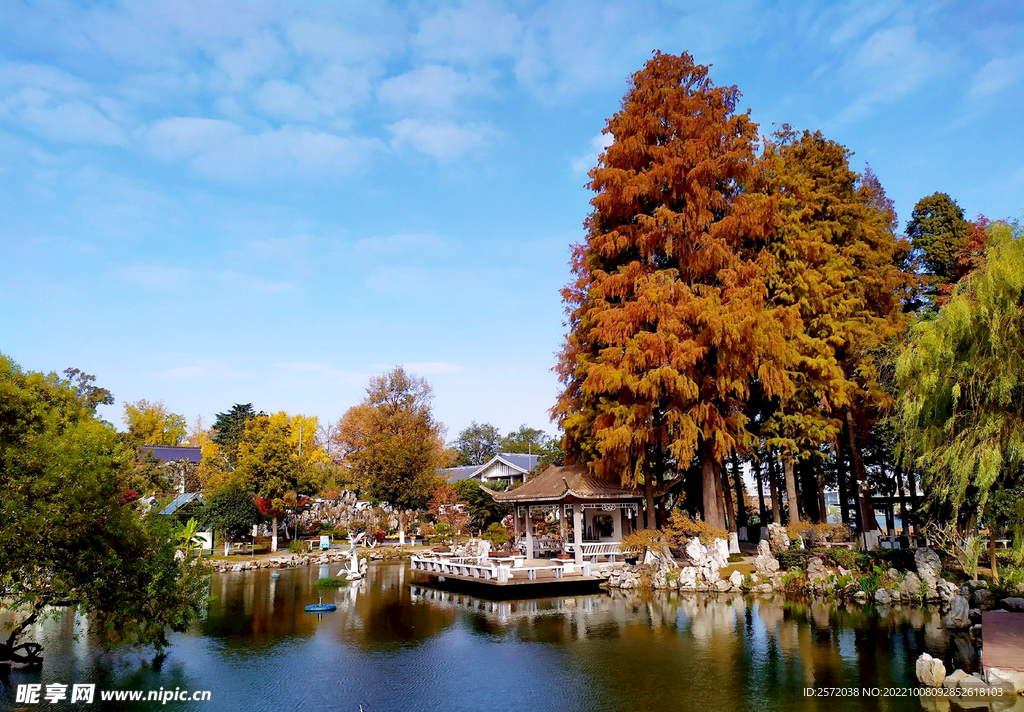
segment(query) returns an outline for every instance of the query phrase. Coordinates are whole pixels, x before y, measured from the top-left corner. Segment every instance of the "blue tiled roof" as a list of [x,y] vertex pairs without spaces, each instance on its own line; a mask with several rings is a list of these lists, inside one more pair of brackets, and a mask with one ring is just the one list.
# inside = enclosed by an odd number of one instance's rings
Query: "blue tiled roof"
[[162,515],[169,515],[174,513],[184,505],[197,500],[200,504],[204,503],[199,492],[192,492],[179,495],[166,506],[160,513]]
[[525,471],[531,471],[536,467],[540,459],[540,455],[520,453],[500,453],[497,455],[507,462]]
[[476,474],[481,469],[482,465],[471,465],[469,466],[461,466],[441,469],[439,472],[449,483],[453,483],[463,479],[469,478]]
[[145,445],[144,450],[152,455],[158,462],[176,462],[184,460],[194,463],[199,463],[202,458],[200,447],[181,447],[165,446]]

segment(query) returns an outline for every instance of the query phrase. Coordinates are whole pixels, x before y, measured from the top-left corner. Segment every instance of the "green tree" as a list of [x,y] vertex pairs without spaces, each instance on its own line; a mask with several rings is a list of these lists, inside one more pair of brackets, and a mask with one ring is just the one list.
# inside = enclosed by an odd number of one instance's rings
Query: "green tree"
[[145,445],[168,446],[178,446],[187,434],[186,421],[183,415],[172,413],[162,401],[151,402],[143,399],[133,403],[124,402],[125,412],[122,419],[128,428],[125,439],[130,448],[141,456]]
[[95,376],[87,373],[77,368],[68,368],[63,372],[68,380],[75,386],[78,395],[90,410],[94,411],[100,405],[112,405],[115,401],[112,393],[107,389],[95,385]]
[[304,416],[289,417],[284,411],[270,415],[260,414],[246,421],[244,437],[239,444],[235,474],[260,498],[264,511],[272,518],[271,551],[278,551],[278,521],[295,503],[296,489],[312,478],[312,463],[322,461],[322,454],[313,444],[316,432],[312,425],[303,434],[303,440],[309,438],[304,451],[299,445],[298,429],[293,420],[305,422]]
[[203,510],[205,524],[216,531],[226,540],[236,539],[249,533],[252,526],[263,518],[254,502],[255,495],[252,491],[237,486],[225,485],[204,496],[205,506]]
[[895,376],[898,396],[894,421],[902,442],[900,450],[906,464],[923,472],[923,488],[937,510],[969,532],[985,518],[995,489],[1020,487],[1024,463],[1024,366],[1019,354],[1024,353],[1024,247],[1019,236],[1010,225],[996,223],[989,227],[990,248],[982,264],[960,284],[933,319],[919,321],[898,357]]
[[497,503],[493,497],[484,490],[480,481],[472,478],[466,478],[455,482],[454,488],[458,495],[459,500],[465,503],[470,520],[470,525],[479,530],[484,530],[491,524],[500,521],[511,512],[511,505]]
[[426,380],[410,375],[400,365],[387,374],[371,378],[366,396],[361,403],[349,409],[339,422],[338,436],[345,464],[349,466],[364,495],[373,501],[390,506],[398,517],[400,542],[404,545],[407,510],[423,510],[439,483],[438,469],[447,465],[442,426],[435,421],[431,407],[432,391]]
[[14,615],[7,640],[0,638],[0,660],[31,658],[39,652],[39,644],[20,641],[25,632],[48,611],[68,606],[88,615],[103,643],[111,645],[124,641],[164,647],[166,628],[181,631],[202,612],[208,585],[208,570],[188,551],[179,552],[170,524],[157,516],[140,520],[126,497],[126,480],[134,459],[112,427],[98,420],[93,411],[95,403],[75,385],[54,375],[26,372],[5,356],[0,355],[0,598]]
[[500,448],[501,436],[499,429],[489,423],[477,423],[474,419],[469,426],[460,431],[457,438],[451,443],[451,447],[458,452],[456,465],[481,465],[488,461],[498,453]]
[[560,440],[551,437],[542,430],[530,427],[523,423],[517,430],[513,431],[502,437],[499,444],[500,452],[517,453],[523,453],[539,455],[538,469],[543,469],[550,465],[562,465],[564,461],[564,453],[562,449]]
[[219,452],[233,466],[237,460],[239,446],[245,435],[247,422],[257,415],[251,403],[237,404],[224,413],[217,413],[212,429],[214,433],[212,440],[220,448]]
[[564,389],[553,412],[565,434],[566,460],[589,464],[598,475],[645,486],[648,527],[655,527],[653,487],[671,465],[685,471],[695,457],[700,460],[704,518],[715,527],[723,527],[720,464],[750,439],[742,406],[755,376],[770,397],[790,387],[785,367],[787,325],[793,322],[792,312],[769,303],[764,279],[772,256],[763,246],[773,220],[770,201],[753,191],[757,126],[747,113],[737,112],[738,88],[714,86],[705,66],[695,64],[691,56],[656,53],[633,78],[622,105],[604,130],[613,140],[590,174],[594,196],[585,242],[574,249],[572,263],[575,279],[564,290],[570,330],[556,366]]
[[941,296],[949,285],[955,282],[958,271],[958,258],[971,233],[971,226],[964,218],[963,210],[948,194],[937,192],[918,201],[915,205],[906,227],[906,235],[911,240],[928,280],[928,291],[933,307],[937,307]]

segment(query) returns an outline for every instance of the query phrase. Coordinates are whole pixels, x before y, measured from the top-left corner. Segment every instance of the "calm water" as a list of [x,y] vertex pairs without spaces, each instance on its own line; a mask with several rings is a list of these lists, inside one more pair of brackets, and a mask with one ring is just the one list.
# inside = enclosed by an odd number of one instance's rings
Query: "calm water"
[[[416,584],[404,564],[373,565],[366,581],[323,597],[338,604],[338,611],[319,618],[303,612],[303,606],[318,599],[313,582],[322,573],[317,567],[284,571],[276,582],[267,571],[215,575],[209,617],[188,634],[174,636],[168,656],[155,664],[151,653],[99,653],[72,615],[44,624],[46,663],[40,672],[15,671],[0,681],[0,709],[12,708],[18,683],[92,683],[105,690],[210,689],[211,702],[130,703],[40,704],[23,709],[141,709],[274,711],[289,710],[435,710],[700,710],[744,710],[937,709],[914,698],[820,700],[803,696],[803,687],[913,687],[913,662],[922,650],[950,660],[959,654],[957,644],[942,627],[938,613],[918,609],[862,610],[827,604],[796,605],[725,596],[610,594],[499,603],[434,591]],[[1024,703],[995,707],[1024,712]]]

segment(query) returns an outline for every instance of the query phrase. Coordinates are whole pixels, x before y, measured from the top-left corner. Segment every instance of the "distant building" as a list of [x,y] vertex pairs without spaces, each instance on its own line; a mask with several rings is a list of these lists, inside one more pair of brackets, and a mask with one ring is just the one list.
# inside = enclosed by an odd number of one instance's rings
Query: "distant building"
[[541,455],[521,453],[499,453],[482,465],[465,466],[445,468],[438,472],[451,484],[463,479],[474,478],[485,484],[499,482],[520,484],[526,481],[528,474],[537,467],[541,459]]
[[186,493],[191,480],[195,480],[194,475],[202,458],[201,448],[185,446],[169,446],[147,445],[143,447],[143,455],[150,455],[164,467],[171,469],[174,474],[171,479],[176,483],[176,487],[179,493]]

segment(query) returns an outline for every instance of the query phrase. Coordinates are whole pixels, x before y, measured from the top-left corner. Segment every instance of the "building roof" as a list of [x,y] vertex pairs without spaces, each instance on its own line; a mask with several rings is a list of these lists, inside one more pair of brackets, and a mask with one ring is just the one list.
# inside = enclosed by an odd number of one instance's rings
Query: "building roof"
[[199,504],[204,504],[200,493],[196,492],[192,492],[179,495],[161,510],[160,515],[169,515],[173,514],[178,510],[187,504],[195,501]]
[[[550,466],[539,475],[517,488],[504,492],[489,491],[497,502],[527,502],[560,501],[570,497],[583,500],[602,500],[641,499],[645,496],[642,489],[623,486],[613,481],[597,477],[585,465]],[[656,488],[656,496],[662,496],[672,483],[668,483]]]
[[536,467],[540,460],[540,455],[535,454],[517,453],[510,453],[500,452],[496,457],[501,459],[512,466],[527,472],[531,471]]
[[144,450],[151,455],[158,461],[163,463],[172,462],[186,461],[194,463],[198,463],[202,460],[201,448],[197,447],[179,446],[167,446],[145,445]]
[[480,465],[471,465],[467,466],[462,466],[439,469],[439,474],[444,477],[449,483],[453,483],[463,479],[471,478],[483,467]]

